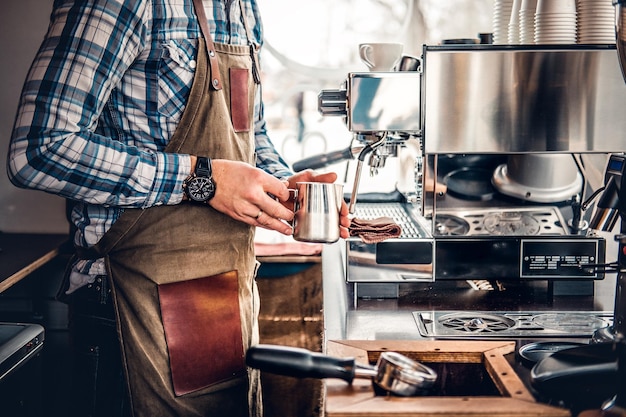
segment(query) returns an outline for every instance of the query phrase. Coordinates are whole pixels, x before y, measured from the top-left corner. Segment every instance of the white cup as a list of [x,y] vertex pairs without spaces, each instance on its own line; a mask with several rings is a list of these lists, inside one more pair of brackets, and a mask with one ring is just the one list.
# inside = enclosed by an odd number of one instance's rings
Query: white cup
[[399,43],[364,43],[359,45],[359,54],[361,59],[368,67],[372,71],[392,71],[401,58],[403,50],[403,44]]
[[521,0],[514,0],[511,10],[511,14],[510,19],[508,25],[508,44],[520,44],[520,29],[519,22],[520,24],[519,13],[521,4]]
[[576,15],[576,0],[538,0],[537,5],[536,14],[549,14],[553,13],[570,14]]
[[535,15],[537,0],[521,0],[521,3],[519,13],[519,19],[520,41],[521,44],[534,44],[535,19]]

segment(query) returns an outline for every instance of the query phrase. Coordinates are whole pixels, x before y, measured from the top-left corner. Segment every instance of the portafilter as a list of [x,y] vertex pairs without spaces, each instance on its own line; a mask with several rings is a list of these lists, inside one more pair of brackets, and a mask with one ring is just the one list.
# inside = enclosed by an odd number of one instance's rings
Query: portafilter
[[249,348],[246,357],[246,364],[251,367],[266,372],[275,374],[295,377],[324,378],[339,378],[351,383],[354,378],[370,378],[375,385],[392,394],[399,396],[415,396],[427,392],[436,382],[437,374],[430,368],[401,354],[394,352],[382,352],[376,366],[357,363],[354,358],[336,358],[301,348],[261,344]]

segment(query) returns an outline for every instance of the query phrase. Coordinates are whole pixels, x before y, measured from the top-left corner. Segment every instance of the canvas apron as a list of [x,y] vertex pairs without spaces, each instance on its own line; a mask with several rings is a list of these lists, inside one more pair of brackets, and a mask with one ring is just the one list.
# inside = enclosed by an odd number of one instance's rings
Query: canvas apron
[[[244,353],[251,344],[258,343],[258,294],[254,277],[257,263],[254,254],[254,228],[219,212],[207,204],[183,203],[179,205],[126,210],[92,250],[104,257],[111,282],[125,371],[129,384],[131,407],[135,416],[226,416],[261,415],[259,372],[245,368]],[[199,39],[196,71],[189,99],[179,125],[165,151],[254,163],[254,143],[252,123],[255,84],[252,75],[256,60],[251,59],[251,47],[213,43],[205,26],[205,40]],[[195,8],[201,20],[204,12]]]

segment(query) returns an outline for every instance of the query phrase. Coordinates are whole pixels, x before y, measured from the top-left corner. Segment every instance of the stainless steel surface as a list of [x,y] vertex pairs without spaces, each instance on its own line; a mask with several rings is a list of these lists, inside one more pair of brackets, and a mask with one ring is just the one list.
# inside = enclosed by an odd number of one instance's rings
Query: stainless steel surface
[[[437,211],[434,225],[431,224],[433,216],[425,217],[418,216],[409,204],[395,203],[363,203],[358,205],[356,215],[362,219],[374,219],[380,217],[388,217],[401,226],[403,232],[398,239],[426,238],[433,235],[456,236],[499,235],[568,235],[564,218],[557,206],[532,206],[510,207],[489,206],[482,208],[467,208],[461,207],[450,209],[441,209]],[[428,232],[432,228],[433,233]]]
[[[383,262],[378,251],[382,246],[375,244],[366,244],[358,238],[350,238],[345,243],[348,255],[346,259],[347,281],[352,282],[373,282],[420,281],[433,281],[432,261],[424,263],[402,263]],[[424,217],[417,215],[411,204],[395,203],[358,203],[356,207],[356,218],[368,220],[384,217],[390,218],[402,228],[402,234],[397,238],[387,240],[386,246],[398,244],[422,248],[428,258],[433,249],[430,225]],[[392,254],[401,252],[391,249]]]
[[626,149],[626,118],[622,115],[626,105],[626,89],[617,61],[615,49],[609,46],[576,45],[565,47],[531,46],[527,47],[501,47],[489,45],[468,47],[438,46],[425,46],[423,58],[423,131],[426,154],[457,153],[618,152]]
[[542,203],[554,203],[564,201],[581,192],[583,184],[583,179],[571,155],[565,154],[520,154],[509,156],[506,164],[497,167],[492,178],[493,185],[502,194],[518,198],[523,201]]
[[609,327],[612,323],[613,312],[560,311],[556,312],[547,311],[537,312],[497,312],[475,311],[431,311],[421,312],[412,312],[421,335],[425,337],[434,337],[439,339],[454,338],[469,338],[473,339],[486,337],[497,338],[507,337],[514,338],[568,337],[585,337],[590,338],[596,330]]
[[399,62],[397,66],[397,71],[418,71],[421,65],[421,60],[416,57],[407,55],[403,55]]
[[[626,120],[619,109],[626,108],[626,87],[621,80],[613,47],[608,45],[543,45],[521,46],[467,45],[424,46],[419,72],[350,73],[340,90],[323,92],[320,96],[319,108],[323,115],[342,115],[350,132],[366,146],[360,155],[350,211],[359,217],[358,184],[363,163],[368,163],[373,174],[386,156],[383,145],[369,151],[368,147],[392,140],[398,145],[411,138],[420,138],[419,157],[428,161],[420,166],[422,172],[414,176],[420,190],[437,189],[437,156],[455,154],[508,154],[512,175],[494,176],[494,184],[500,179],[500,198],[481,205],[485,210],[480,220],[455,216],[464,209],[462,200],[456,207],[449,194],[442,198],[432,193],[424,196],[411,211],[411,221],[427,233],[387,240],[376,245],[367,245],[353,238],[347,241],[347,281],[356,284],[423,283],[437,280],[496,279],[515,280],[577,280],[576,284],[605,277],[604,272],[589,265],[604,263],[606,242],[602,236],[568,228],[567,217],[544,223],[524,210],[494,213],[503,197],[513,197],[523,202],[548,203],[583,200],[584,182],[571,153],[608,153],[626,149]],[[398,290],[388,285],[384,290],[367,296],[397,296]],[[576,225],[584,224],[587,213],[578,211]],[[573,203],[563,211],[575,211]],[[372,153],[366,162],[364,155]]]
[[594,296],[552,296],[549,284],[543,281],[534,281],[515,285],[505,282],[505,290],[483,291],[473,289],[464,282],[439,281],[423,283],[399,284],[399,297],[391,299],[363,299],[355,297],[354,284],[345,282],[346,274],[345,264],[346,248],[341,242],[325,246],[322,258],[324,295],[324,340],[413,340],[428,339],[421,335],[413,315],[414,311],[442,311],[537,312],[542,311],[551,312],[566,311],[597,312],[604,313],[614,309],[615,274],[610,274],[603,280],[593,282]]
[[415,215],[412,205],[409,204],[386,202],[380,203],[360,203],[357,207],[356,216],[361,219],[370,220],[382,217],[387,217],[391,219],[396,223],[401,226],[402,232],[399,239],[404,239],[427,238],[431,236],[428,230],[429,223],[425,218]]
[[[497,279],[526,281],[530,279],[602,279],[605,273],[584,266],[604,262],[604,237],[591,235],[586,237],[569,234],[566,221],[557,206],[485,207],[439,209],[432,223],[432,215],[422,216],[408,204],[394,203],[370,203],[357,206],[357,217],[364,219],[388,217],[401,226],[403,232],[399,237],[375,244],[364,243],[358,238],[351,238],[346,241],[346,281],[352,283],[401,283],[443,280]],[[366,293],[362,285],[359,295],[371,297],[394,297],[397,293],[381,287],[381,293]]]
[[508,47],[494,45],[456,46],[424,46],[420,71],[365,73],[350,73],[343,86],[337,90],[325,90],[320,93],[318,106],[321,114],[345,116],[348,129],[355,133],[378,132],[421,132],[425,139],[425,153],[430,154],[463,153],[595,153],[618,152],[626,149],[626,140],[621,133],[626,130],[626,120],[620,111],[626,106],[626,92],[613,45],[528,46]]
[[420,86],[421,80],[419,72],[408,71],[404,72],[350,73],[342,89],[338,90],[326,90],[319,93],[318,108],[323,115],[336,115],[347,116],[346,122],[349,130],[357,133],[392,131],[417,132],[420,128]]
[[8,376],[16,371],[23,365],[43,349],[45,336],[43,327],[38,324],[16,323],[0,323],[0,381],[4,380]]
[[294,224],[293,238],[299,241],[326,243],[333,243],[339,240],[340,234],[339,215],[343,198],[343,184],[337,184],[313,182],[298,182],[295,191]]
[[524,236],[539,235],[550,235],[554,236],[565,235],[569,233],[566,227],[566,221],[557,206],[532,206],[530,207],[512,207],[458,208],[446,210],[442,209],[437,211],[434,228],[435,235],[475,236],[482,235],[491,235],[495,236],[510,235]]
[[399,396],[413,396],[417,395],[421,392],[429,389],[433,386],[437,379],[437,374],[429,367],[421,363],[395,352],[382,352],[377,363],[377,375],[375,381],[379,386],[386,390]]

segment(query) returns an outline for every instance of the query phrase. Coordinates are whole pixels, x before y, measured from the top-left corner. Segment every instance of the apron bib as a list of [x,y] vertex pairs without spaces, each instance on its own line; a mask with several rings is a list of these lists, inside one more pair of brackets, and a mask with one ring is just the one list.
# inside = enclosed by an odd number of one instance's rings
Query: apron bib
[[[245,368],[245,352],[250,345],[258,343],[258,294],[255,281],[254,228],[231,218],[206,205],[183,203],[179,205],[126,210],[91,252],[104,257],[110,278],[125,371],[129,384],[131,407],[135,416],[207,416],[207,409],[217,416],[261,416],[259,371]],[[254,141],[252,125],[255,85],[252,74],[255,61],[248,46],[214,44],[204,27],[205,40],[199,38],[197,65],[191,92],[179,125],[165,151],[254,163]],[[196,7],[200,22],[205,22],[204,11]]]

